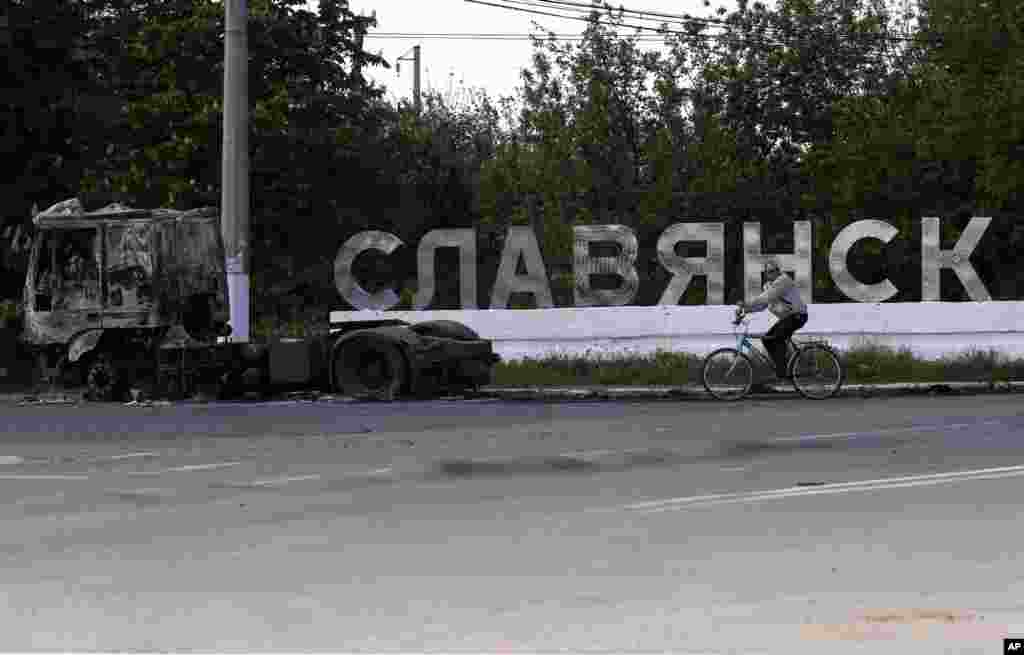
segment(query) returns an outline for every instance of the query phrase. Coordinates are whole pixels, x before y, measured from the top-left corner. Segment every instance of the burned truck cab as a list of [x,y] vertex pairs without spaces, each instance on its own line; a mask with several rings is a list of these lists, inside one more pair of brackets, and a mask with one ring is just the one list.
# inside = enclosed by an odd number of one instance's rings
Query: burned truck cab
[[90,394],[98,399],[114,399],[139,377],[157,376],[160,349],[170,340],[181,340],[182,332],[190,344],[209,344],[225,333],[228,311],[219,215],[216,209],[206,208],[185,212],[167,209],[141,210],[115,204],[87,213],[75,199],[58,204],[35,217],[36,230],[24,292],[25,324],[22,338],[36,353],[43,369],[87,385]]

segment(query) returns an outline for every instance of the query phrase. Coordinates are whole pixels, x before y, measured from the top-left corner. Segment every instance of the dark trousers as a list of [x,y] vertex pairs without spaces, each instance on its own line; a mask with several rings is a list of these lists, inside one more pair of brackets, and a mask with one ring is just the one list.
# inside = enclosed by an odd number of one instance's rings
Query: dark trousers
[[808,314],[793,314],[777,322],[765,335],[761,340],[775,363],[777,376],[782,377],[787,374],[787,342],[797,330],[801,329],[806,323],[808,319]]

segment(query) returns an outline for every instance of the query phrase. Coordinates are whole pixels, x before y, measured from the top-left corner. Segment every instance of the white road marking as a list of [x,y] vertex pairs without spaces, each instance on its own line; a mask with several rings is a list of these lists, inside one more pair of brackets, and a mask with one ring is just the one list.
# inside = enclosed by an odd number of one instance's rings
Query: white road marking
[[24,462],[24,458],[17,456],[0,456],[0,465],[15,465],[20,464]]
[[791,487],[749,492],[716,494],[655,500],[626,505],[622,509],[647,512],[659,512],[685,509],[690,507],[722,504],[755,502],[774,499],[843,493],[884,489],[894,489],[934,485],[953,482],[973,480],[989,480],[1024,476],[1024,466],[1005,467],[952,472],[840,483],[832,483],[812,488],[800,487]]
[[147,471],[129,472],[129,475],[140,475],[144,476],[151,475],[158,475],[176,472],[187,472],[213,470],[232,467],[242,463],[234,460],[234,462],[229,462],[202,464],[187,465],[165,469],[157,471]]
[[[902,428],[876,429],[870,429],[852,432],[816,434],[803,435],[775,438],[771,441],[782,442],[827,439],[838,439],[865,436],[870,436],[908,432],[940,431],[944,429],[961,429],[978,425],[962,423],[963,424],[942,424],[922,426],[914,426]],[[985,421],[984,425],[995,423],[997,421]]]
[[284,485],[293,482],[313,480],[321,479],[322,475],[317,474],[293,476],[272,479],[245,481],[237,481],[218,483],[219,486],[245,488],[252,487],[271,487]]
[[90,476],[82,475],[30,474],[0,474],[0,480],[84,480],[88,480]]
[[[323,479],[323,474],[306,474],[308,475],[289,476],[278,478],[248,481],[232,481],[215,484],[218,487],[244,488],[280,486],[293,482],[316,480]],[[394,470],[390,467],[386,467],[367,471],[355,472],[343,474],[335,479],[344,479],[372,477],[389,474]]]
[[177,490],[172,488],[138,488],[134,489],[106,489],[103,493],[111,495],[140,496],[151,496],[164,497],[177,494]]
[[649,453],[656,449],[648,448],[634,448],[632,449],[626,449],[616,450],[606,449],[582,451],[572,451],[561,453],[558,456],[565,457],[572,457],[584,459],[588,459],[601,457],[609,455],[626,455],[636,453]]
[[136,453],[130,453],[118,455],[105,456],[96,458],[91,461],[116,461],[136,458],[155,457],[159,455],[159,453],[153,452],[140,452]]
[[558,455],[561,457],[571,457],[585,459],[595,458],[615,453],[621,451],[602,449],[604,450],[575,451],[565,452]]

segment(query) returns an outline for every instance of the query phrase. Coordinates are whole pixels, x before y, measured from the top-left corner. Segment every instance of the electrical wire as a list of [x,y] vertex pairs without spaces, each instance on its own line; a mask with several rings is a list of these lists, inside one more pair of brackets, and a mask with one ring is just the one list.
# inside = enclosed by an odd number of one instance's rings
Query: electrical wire
[[[463,0],[468,3],[487,6],[530,14],[563,19],[591,22],[590,14],[601,9],[613,12],[620,11],[616,8],[587,5],[567,0],[505,0],[501,4],[484,0]],[[672,17],[676,23],[695,24],[726,29],[735,29],[739,27],[736,23],[724,20],[623,9],[623,12],[653,17],[649,18],[633,16],[633,19],[652,21],[656,18]],[[664,35],[675,35],[691,38],[705,38],[736,39],[734,35],[720,34],[703,34],[670,29],[663,26],[656,27],[608,20],[607,24],[643,31],[655,32]],[[876,35],[844,33],[830,30],[829,35],[885,42],[919,42],[921,37],[905,37],[890,35]],[[780,38],[790,42],[799,42],[804,40],[787,34],[781,37],[777,33],[773,38],[773,45],[786,45]],[[576,12],[571,15],[553,13],[535,8],[540,7]],[[780,33],[784,32],[780,27],[766,25],[765,30]],[[579,10],[570,7],[586,7],[588,11]],[[759,41],[767,44],[766,38],[762,37]]]
[[[377,32],[365,34],[365,38],[409,39],[422,39],[500,41],[528,41],[537,38],[544,40],[552,37],[557,40],[570,41],[580,41],[587,38],[578,34],[549,34],[542,37],[525,33],[391,33]],[[652,35],[640,35],[635,39],[645,42],[663,42],[664,38]]]
[[[588,14],[599,9],[613,13],[618,12],[639,17],[643,20],[653,21],[659,19],[671,19],[668,23],[697,24],[734,28],[739,26],[734,22],[727,19],[719,19],[707,17],[696,17],[689,14],[674,14],[644,10],[627,9],[623,6],[613,7],[606,2],[602,5],[588,4],[571,0],[504,0],[509,3],[544,7],[575,8],[574,10],[581,14],[585,8]],[[890,41],[904,41],[913,42],[916,38],[887,35],[858,35],[876,38],[883,38]]]
[[[805,37],[796,37],[777,26],[760,26],[761,34],[747,35],[729,33],[743,27],[735,22],[708,18],[694,19],[686,16],[629,10],[636,14],[655,14],[658,18],[673,17],[684,23],[723,29],[718,34],[692,30],[684,31],[669,29],[663,21],[657,28],[605,18],[603,25],[633,29],[638,33],[624,38],[648,41],[641,32],[655,32],[669,45],[668,39],[681,43],[703,42],[705,46],[720,55],[725,55],[720,46],[725,45],[734,50],[748,48],[763,48],[812,47],[820,44],[820,39],[810,34]],[[549,17],[593,23],[592,13],[599,10],[613,13],[620,10],[606,6],[586,5],[568,0],[500,0],[501,4],[484,0],[464,0],[469,3]],[[887,68],[895,65],[904,53],[894,52],[885,44],[919,42],[923,39],[920,35],[912,38],[887,35],[853,35],[846,33],[847,44],[857,37],[862,41],[874,41],[874,48],[867,43],[860,44],[864,49],[858,54],[863,61]],[[540,10],[535,7],[554,8],[575,13],[575,15],[556,14]],[[826,34],[837,41],[844,34],[830,29]],[[650,22],[654,18],[639,18]]]
[[[684,32],[614,21],[608,21],[609,25],[634,29],[638,31],[644,31],[655,32],[664,36],[674,36],[680,40],[705,41],[715,39],[730,41],[734,44],[738,44],[750,41],[744,39],[725,34],[707,34]],[[479,0],[463,0],[469,3],[545,16],[571,20],[576,20],[589,23],[591,19],[580,15],[569,16],[520,7],[512,6]],[[761,38],[760,42],[765,45],[781,47],[785,44]],[[516,0],[507,0],[513,2]]]
[[[600,10],[633,14],[644,22],[668,17],[681,24],[698,25],[726,30],[719,33],[674,30],[666,28],[664,23],[656,28],[646,25],[605,20],[604,25],[634,29],[636,34],[615,34],[620,38],[626,38],[639,43],[665,43],[669,39],[685,42],[700,41],[740,46],[756,44],[762,47],[786,47],[801,43],[813,43],[814,39],[762,34],[754,37],[729,33],[728,28],[736,29],[741,26],[726,20],[715,19],[594,5],[588,5],[570,0],[501,0],[494,2],[483,0],[464,0],[469,3],[560,19],[592,22],[592,13]],[[372,32],[365,34],[366,38],[419,40],[424,39],[461,41],[551,41],[578,42],[587,40],[587,35],[572,35],[549,32],[543,36],[514,33],[397,33]],[[862,53],[861,56],[867,61],[884,65],[891,63],[892,53]],[[912,38],[883,35],[860,35],[876,40],[896,42],[917,40]],[[574,15],[541,11],[538,6],[574,13]],[[781,32],[780,28],[768,26],[764,31]],[[828,36],[840,36],[838,32],[830,31]]]

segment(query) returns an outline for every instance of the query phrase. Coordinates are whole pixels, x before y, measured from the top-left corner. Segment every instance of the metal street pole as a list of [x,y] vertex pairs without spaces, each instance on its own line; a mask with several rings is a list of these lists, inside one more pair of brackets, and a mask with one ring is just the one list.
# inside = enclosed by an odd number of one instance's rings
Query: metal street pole
[[248,342],[250,337],[249,218],[248,85],[247,0],[225,0],[225,63],[223,101],[222,178],[221,226],[225,249],[227,281],[230,309],[231,341]]
[[414,49],[414,105],[417,115],[421,110],[421,52],[420,47],[418,44]]
[[[414,67],[413,88],[413,100],[415,112],[419,114],[421,110],[421,50],[419,45],[412,47]],[[400,73],[400,61],[408,61],[407,56],[403,55],[397,58],[396,63],[396,73]]]

